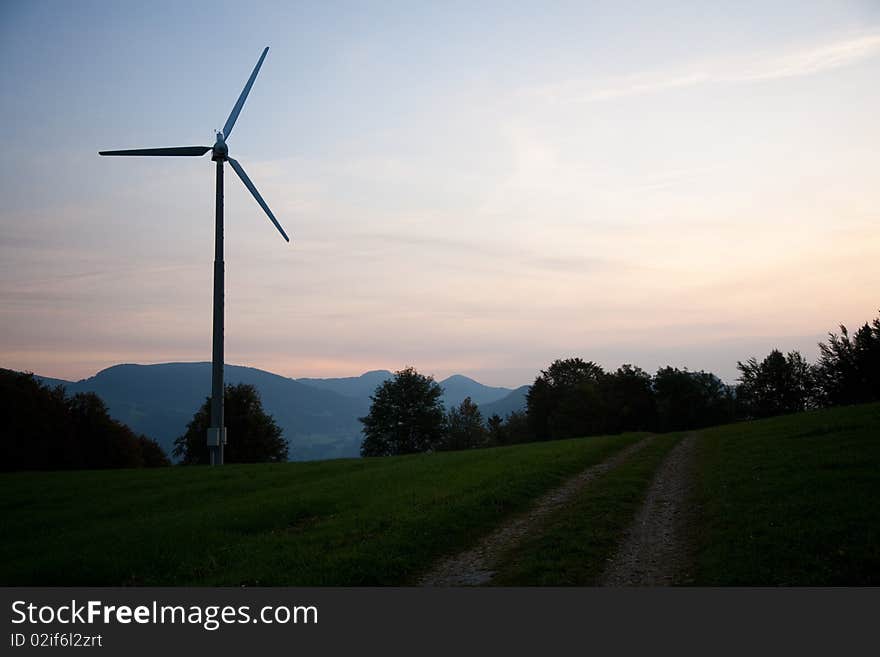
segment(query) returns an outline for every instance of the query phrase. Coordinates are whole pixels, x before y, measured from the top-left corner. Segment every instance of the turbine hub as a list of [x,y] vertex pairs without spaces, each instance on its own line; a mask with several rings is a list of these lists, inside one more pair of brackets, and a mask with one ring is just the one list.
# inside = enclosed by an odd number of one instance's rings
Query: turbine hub
[[225,142],[224,135],[220,132],[216,132],[216,141],[213,147],[212,160],[215,161],[226,161],[228,158],[228,148]]

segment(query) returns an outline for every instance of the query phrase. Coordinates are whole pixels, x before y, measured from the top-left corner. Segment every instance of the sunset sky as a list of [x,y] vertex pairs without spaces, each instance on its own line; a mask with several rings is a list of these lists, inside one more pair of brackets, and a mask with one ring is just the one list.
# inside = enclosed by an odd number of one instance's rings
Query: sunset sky
[[346,376],[409,365],[440,378],[457,372],[497,386],[527,384],[555,358],[577,355],[612,368],[629,361],[652,371],[665,364],[713,371],[732,383],[737,360],[795,348],[814,360],[817,341],[842,322],[854,327],[876,316],[880,303],[880,3],[871,0],[824,2],[384,2],[248,3],[4,2],[0,6],[0,115],[4,127],[0,165],[0,366],[75,380],[117,363],[211,360],[214,169],[210,158],[99,158],[98,149],[212,144],[264,46],[271,49],[228,144],[293,240],[286,245],[228,167],[226,178],[227,362],[262,368],[288,376]]

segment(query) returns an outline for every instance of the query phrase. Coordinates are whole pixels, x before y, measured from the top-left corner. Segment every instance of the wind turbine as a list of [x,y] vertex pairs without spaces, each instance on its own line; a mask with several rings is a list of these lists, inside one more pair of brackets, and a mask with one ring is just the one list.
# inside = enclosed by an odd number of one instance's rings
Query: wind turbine
[[267,46],[263,51],[229,116],[222,130],[216,133],[216,143],[212,146],[194,146],[106,151],[98,152],[102,156],[185,156],[198,157],[212,151],[212,161],[216,162],[215,250],[214,269],[213,315],[212,386],[210,426],[207,437],[211,464],[223,465],[226,437],[223,402],[224,390],[224,309],[223,208],[223,164],[226,160],[287,242],[291,241],[260,194],[239,163],[228,155],[227,141],[269,49]]

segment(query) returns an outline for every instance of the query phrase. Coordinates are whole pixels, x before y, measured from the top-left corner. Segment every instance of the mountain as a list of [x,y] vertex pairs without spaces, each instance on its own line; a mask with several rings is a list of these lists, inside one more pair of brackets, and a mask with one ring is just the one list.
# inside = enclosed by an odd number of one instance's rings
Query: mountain
[[[383,382],[393,377],[393,373],[387,370],[374,370],[357,377],[335,378],[300,378],[295,381],[319,388],[332,391],[344,396],[369,400],[369,398]],[[507,388],[486,386],[463,375],[453,375],[437,383],[445,390],[441,399],[446,408],[459,405],[466,397],[470,397],[474,403],[479,404],[500,400],[512,391]]]
[[35,374],[35,378],[40,382],[50,388],[54,388],[59,385],[67,387],[71,385],[70,381],[48,377],[44,377],[36,375]]
[[357,377],[333,378],[301,378],[296,380],[301,383],[322,389],[331,391],[347,397],[362,398],[369,398],[384,381],[393,377],[392,372],[385,370],[376,370],[367,372]]
[[[157,440],[166,452],[170,453],[174,439],[185,431],[186,425],[210,393],[211,363],[173,363],[154,365],[117,365],[104,370],[92,377],[76,382],[61,382],[70,394],[81,392],[95,392],[106,402],[111,415],[116,419]],[[225,380],[229,384],[244,383],[255,385],[259,391],[265,408],[276,420],[291,444],[290,455],[293,460],[320,459],[358,455],[361,438],[361,425],[356,419],[369,411],[369,401],[344,396],[254,368],[226,365]],[[50,384],[58,380],[40,378]]]
[[524,411],[526,407],[526,396],[530,386],[524,385],[512,391],[504,397],[495,401],[485,404],[480,404],[480,410],[485,420],[495,414],[499,415],[501,418],[505,418],[511,413],[515,411]]
[[[254,385],[260,393],[264,407],[276,420],[290,443],[290,458],[296,461],[358,456],[362,435],[358,418],[368,414],[375,387],[394,375],[386,370],[371,371],[357,377],[319,379],[315,378],[292,379],[258,369],[226,364],[225,379],[228,384],[246,383]],[[211,364],[206,362],[149,365],[121,364],[103,370],[92,377],[75,382],[37,376],[49,386],[64,385],[68,393],[94,392],[104,400],[112,417],[156,440],[170,456],[175,438],[182,434],[196,411],[210,394]],[[482,408],[519,409],[516,393],[520,390],[486,386],[463,375],[453,375],[438,383],[444,388],[443,403],[447,408],[459,404],[467,395]],[[496,412],[503,417],[507,412],[482,410],[485,418]]]
[[508,395],[512,391],[507,388],[486,386],[474,380],[462,375],[453,375],[439,382],[439,384],[444,390],[442,401],[447,408],[459,405],[467,396],[476,404],[481,405],[499,400]]

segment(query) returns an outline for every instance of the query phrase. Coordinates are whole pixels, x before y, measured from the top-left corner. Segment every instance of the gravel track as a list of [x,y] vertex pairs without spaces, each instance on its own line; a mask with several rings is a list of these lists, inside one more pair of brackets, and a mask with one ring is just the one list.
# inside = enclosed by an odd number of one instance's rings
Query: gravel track
[[557,488],[545,494],[527,511],[515,517],[484,538],[475,546],[463,552],[440,561],[417,582],[421,586],[475,586],[489,583],[496,572],[494,568],[501,553],[517,543],[544,520],[551,513],[569,501],[582,489],[602,474],[618,466],[647,444],[653,438],[649,436],[629,446],[600,463],[589,467]]
[[658,468],[644,502],[633,523],[627,531],[617,552],[609,562],[601,580],[602,586],[665,586],[689,582],[690,555],[686,529],[688,521],[687,497],[691,480],[692,457],[697,437],[696,433],[689,433],[676,444]]

